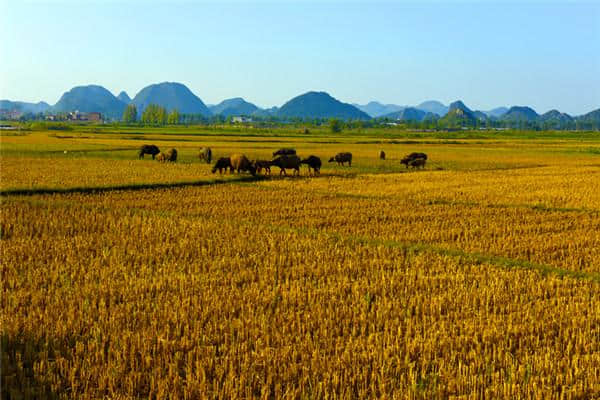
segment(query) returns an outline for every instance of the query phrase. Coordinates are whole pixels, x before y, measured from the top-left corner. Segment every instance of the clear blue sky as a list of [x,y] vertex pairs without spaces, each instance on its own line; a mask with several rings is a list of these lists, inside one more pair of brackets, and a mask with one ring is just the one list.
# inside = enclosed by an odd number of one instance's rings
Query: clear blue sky
[[487,110],[498,106],[529,105],[541,113],[553,108],[576,115],[600,108],[600,2],[550,2],[532,1],[525,3],[428,1],[424,3],[394,2],[310,2],[302,1],[271,3],[243,1],[217,3],[190,1],[171,4],[138,1],[52,2],[22,2],[0,0],[0,99],[56,102],[63,92],[76,85],[99,84],[116,94],[125,89],[132,98],[145,85],[166,81],[177,81],[185,84],[206,103],[216,103],[226,98],[241,96],[260,106],[280,105],[295,96],[310,90],[322,90],[345,102],[365,103],[371,100],[399,104],[416,104],[434,98],[446,104],[460,98],[471,108]]

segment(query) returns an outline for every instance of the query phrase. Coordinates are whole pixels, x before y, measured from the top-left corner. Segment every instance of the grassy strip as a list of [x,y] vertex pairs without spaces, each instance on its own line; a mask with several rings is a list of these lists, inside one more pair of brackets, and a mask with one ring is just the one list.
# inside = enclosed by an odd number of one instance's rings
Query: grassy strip
[[297,228],[286,226],[272,226],[266,226],[275,231],[281,232],[302,234],[316,237],[322,235],[343,243],[364,245],[371,246],[381,246],[402,249],[408,252],[417,253],[430,253],[457,258],[476,264],[488,264],[507,269],[520,269],[533,270],[539,272],[542,276],[553,275],[563,278],[564,277],[587,280],[600,284],[600,273],[591,272],[575,271],[557,267],[551,265],[532,262],[526,260],[514,259],[506,257],[486,254],[478,252],[469,252],[459,249],[454,249],[417,242],[404,242],[382,239],[350,235],[342,235],[336,232],[325,231],[317,229]]
[[116,191],[133,191],[155,189],[168,189],[186,187],[193,187],[224,184],[236,182],[250,182],[264,180],[264,176],[242,176],[231,179],[216,179],[196,181],[173,182],[159,183],[139,183],[119,185],[92,187],[47,188],[19,189],[10,189],[0,190],[0,196],[25,196],[55,194],[70,194],[74,193],[95,194]]

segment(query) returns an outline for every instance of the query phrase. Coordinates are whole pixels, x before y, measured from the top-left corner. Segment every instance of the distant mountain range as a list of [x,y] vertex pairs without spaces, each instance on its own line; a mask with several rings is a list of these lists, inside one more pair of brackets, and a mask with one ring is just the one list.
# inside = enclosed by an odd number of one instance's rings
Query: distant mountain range
[[432,100],[428,101],[426,101],[416,106],[416,108],[423,111],[428,112],[442,116],[446,114],[448,112],[449,108],[443,104],[438,101]]
[[278,117],[322,118],[335,118],[351,120],[368,120],[372,118],[369,115],[350,104],[343,103],[324,92],[319,92],[311,91],[296,97],[286,102],[277,112]]
[[246,101],[242,98],[238,97],[237,98],[227,99],[216,105],[208,106],[213,115],[222,115],[226,117],[231,116],[249,116],[254,114],[260,108],[255,105]]
[[37,103],[29,103],[25,102],[4,100],[0,100],[0,109],[8,110],[13,111],[20,111],[24,113],[43,113],[47,111],[51,106],[47,103],[42,101]]
[[112,118],[116,119],[120,119],[126,106],[126,104],[117,98],[110,92],[102,86],[93,85],[75,87],[63,94],[59,100],[50,110],[53,112],[68,112],[76,110],[83,112],[99,112]]
[[127,104],[128,104],[131,102],[131,98],[129,96],[125,91],[121,91],[117,97],[118,99]]
[[184,85],[180,83],[170,82],[164,82],[162,83],[149,85],[141,90],[131,101],[136,107],[140,115],[146,107],[151,104],[156,104],[167,109],[168,112],[176,109],[183,114],[200,114],[204,116],[208,116],[213,115],[200,98],[194,94]]
[[262,109],[240,97],[225,100],[218,104],[207,107],[202,100],[181,83],[171,82],[164,82],[144,87],[132,100],[124,90],[117,97],[101,86],[96,85],[78,86],[64,93],[56,104],[52,106],[44,102],[33,103],[5,100],[0,100],[0,117],[8,115],[69,112],[77,110],[83,112],[99,112],[111,119],[116,120],[120,119],[127,104],[136,104],[139,116],[149,104],[157,104],[170,111],[176,109],[182,114],[192,114],[207,117],[218,115],[225,117],[238,116],[253,116],[259,118],[275,118],[282,119],[297,118],[320,119],[337,118],[347,120],[367,120],[373,118],[384,118],[389,120],[422,122],[438,120],[441,126],[473,126],[480,123],[495,123],[507,126],[520,126],[524,124],[548,127],[571,127],[579,123],[600,125],[600,109],[575,117],[554,109],[541,115],[528,106],[499,107],[488,111],[471,110],[460,99],[447,106],[437,100],[429,100],[415,106],[388,104],[372,101],[364,105],[343,103],[325,92],[311,91],[293,98],[280,107]]
[[500,116],[500,119],[504,121],[510,121],[514,122],[519,121],[531,121],[529,122],[535,121],[540,117],[532,108],[525,106],[513,106],[505,113]]
[[352,105],[374,118],[380,117],[386,115],[402,110],[406,106],[402,106],[391,104],[382,104],[376,101],[372,101],[365,105],[353,104]]
[[381,116],[384,118],[399,120],[416,121],[422,121],[428,113],[422,110],[412,107],[407,107],[397,111]]

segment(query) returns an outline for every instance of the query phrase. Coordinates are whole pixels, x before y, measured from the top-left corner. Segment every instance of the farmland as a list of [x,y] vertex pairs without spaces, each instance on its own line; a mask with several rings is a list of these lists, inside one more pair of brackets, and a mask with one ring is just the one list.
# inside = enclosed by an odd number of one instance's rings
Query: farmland
[[[579,399],[600,397],[600,136],[588,133],[450,133],[445,136],[419,133],[362,132],[342,134],[185,129],[83,128],[65,132],[34,130],[1,136],[2,398],[399,398],[499,398]],[[280,178],[275,167],[272,178],[210,173],[211,166],[197,161],[197,150],[209,145],[217,157],[235,152],[266,159],[279,147],[295,147],[301,156],[316,154],[325,162],[321,175]],[[167,164],[137,159],[136,149],[145,142],[178,149],[178,163]],[[398,160],[412,151],[423,151],[430,156],[425,170],[407,170]],[[352,168],[326,163],[338,151],[353,152]],[[384,162],[376,157],[382,148],[389,157]]]

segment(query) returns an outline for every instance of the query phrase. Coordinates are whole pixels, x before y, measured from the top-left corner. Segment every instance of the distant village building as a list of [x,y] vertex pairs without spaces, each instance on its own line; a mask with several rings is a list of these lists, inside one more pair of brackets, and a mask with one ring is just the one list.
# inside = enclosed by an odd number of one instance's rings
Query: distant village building
[[67,120],[76,121],[101,121],[102,117],[101,113],[97,112],[92,112],[86,113],[80,112],[78,110],[70,112],[69,112],[67,116]]
[[252,122],[252,119],[248,117],[240,116],[235,116],[233,117],[232,118],[232,122],[235,123],[243,123]]
[[97,122],[102,120],[102,116],[101,113],[97,112],[89,112],[87,116],[89,121],[95,121]]
[[0,109],[0,119],[9,120],[18,120],[22,115],[23,117],[23,112],[19,110]]

